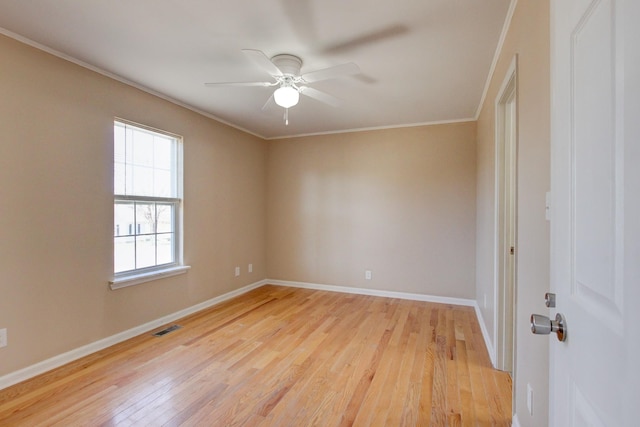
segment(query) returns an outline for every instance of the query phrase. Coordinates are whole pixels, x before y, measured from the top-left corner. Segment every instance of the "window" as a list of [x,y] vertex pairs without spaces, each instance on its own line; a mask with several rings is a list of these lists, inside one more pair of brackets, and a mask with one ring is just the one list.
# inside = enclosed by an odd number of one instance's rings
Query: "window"
[[114,124],[114,279],[111,283],[112,288],[127,286],[156,278],[179,273],[188,268],[182,266],[182,256],[180,232],[181,227],[182,185],[182,175],[181,154],[182,142],[180,137],[116,120]]

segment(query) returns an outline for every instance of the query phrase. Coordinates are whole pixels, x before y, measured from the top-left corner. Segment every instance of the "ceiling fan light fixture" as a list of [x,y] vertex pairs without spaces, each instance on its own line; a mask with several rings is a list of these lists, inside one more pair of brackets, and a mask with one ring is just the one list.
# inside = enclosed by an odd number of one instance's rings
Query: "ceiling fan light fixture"
[[276,104],[284,108],[289,108],[294,106],[298,103],[299,99],[299,92],[294,88],[290,86],[283,86],[274,91],[274,99]]

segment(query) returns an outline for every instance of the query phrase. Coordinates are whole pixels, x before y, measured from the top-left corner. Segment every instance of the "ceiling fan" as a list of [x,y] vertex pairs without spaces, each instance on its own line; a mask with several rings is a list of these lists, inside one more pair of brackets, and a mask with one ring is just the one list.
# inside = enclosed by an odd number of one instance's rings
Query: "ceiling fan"
[[270,74],[274,81],[256,82],[227,82],[205,83],[208,87],[231,86],[242,86],[277,87],[262,108],[264,109],[273,101],[285,109],[285,124],[288,125],[288,109],[298,104],[300,94],[304,95],[335,107],[340,105],[340,100],[326,93],[311,87],[307,85],[319,81],[349,75],[357,74],[361,71],[355,63],[347,63],[318,70],[303,74],[300,73],[303,61],[298,57],[290,54],[280,54],[269,59],[261,50],[243,49],[242,52],[264,70]]

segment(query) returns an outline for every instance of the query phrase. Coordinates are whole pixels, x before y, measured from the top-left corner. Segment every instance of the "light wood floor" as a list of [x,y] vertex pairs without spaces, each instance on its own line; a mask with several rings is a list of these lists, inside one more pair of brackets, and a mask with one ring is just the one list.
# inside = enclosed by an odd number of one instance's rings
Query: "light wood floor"
[[0,391],[0,426],[97,426],[101,425],[188,426],[401,426],[509,426],[511,417],[511,381],[508,374],[492,369],[473,309],[467,307],[271,286],[266,286],[176,322],[183,327],[162,337],[140,336],[23,383]]

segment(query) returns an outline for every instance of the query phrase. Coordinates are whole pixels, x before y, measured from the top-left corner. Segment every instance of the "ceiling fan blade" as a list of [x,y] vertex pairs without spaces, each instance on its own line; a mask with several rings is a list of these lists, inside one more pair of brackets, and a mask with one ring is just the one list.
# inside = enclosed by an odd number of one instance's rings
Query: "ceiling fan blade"
[[313,0],[280,0],[283,10],[289,21],[289,24],[294,32],[297,39],[301,41],[304,45],[315,48],[318,44],[315,20],[316,13],[311,3]]
[[262,108],[263,111],[267,110],[272,104],[275,104],[274,99],[274,94],[272,93],[265,103]]
[[338,107],[342,105],[342,101],[335,97],[326,93],[310,87],[303,86],[299,88],[300,93],[304,95],[312,98],[329,105],[334,107]]
[[317,81],[329,79],[343,76],[356,74],[360,73],[360,69],[357,64],[353,63],[347,63],[339,65],[307,73],[301,76],[304,81],[308,83],[312,83]]
[[327,46],[322,49],[322,53],[327,54],[338,54],[365,46],[375,45],[377,43],[390,39],[405,35],[409,32],[409,28],[404,25],[398,24],[388,26],[368,33],[362,34],[349,40]]
[[258,87],[268,87],[277,85],[277,82],[213,82],[211,83],[205,83],[205,86],[210,87],[235,86]]
[[271,76],[282,76],[283,74],[281,70],[260,50],[247,49],[243,49],[242,52],[246,55],[255,63],[264,70],[268,72]]

